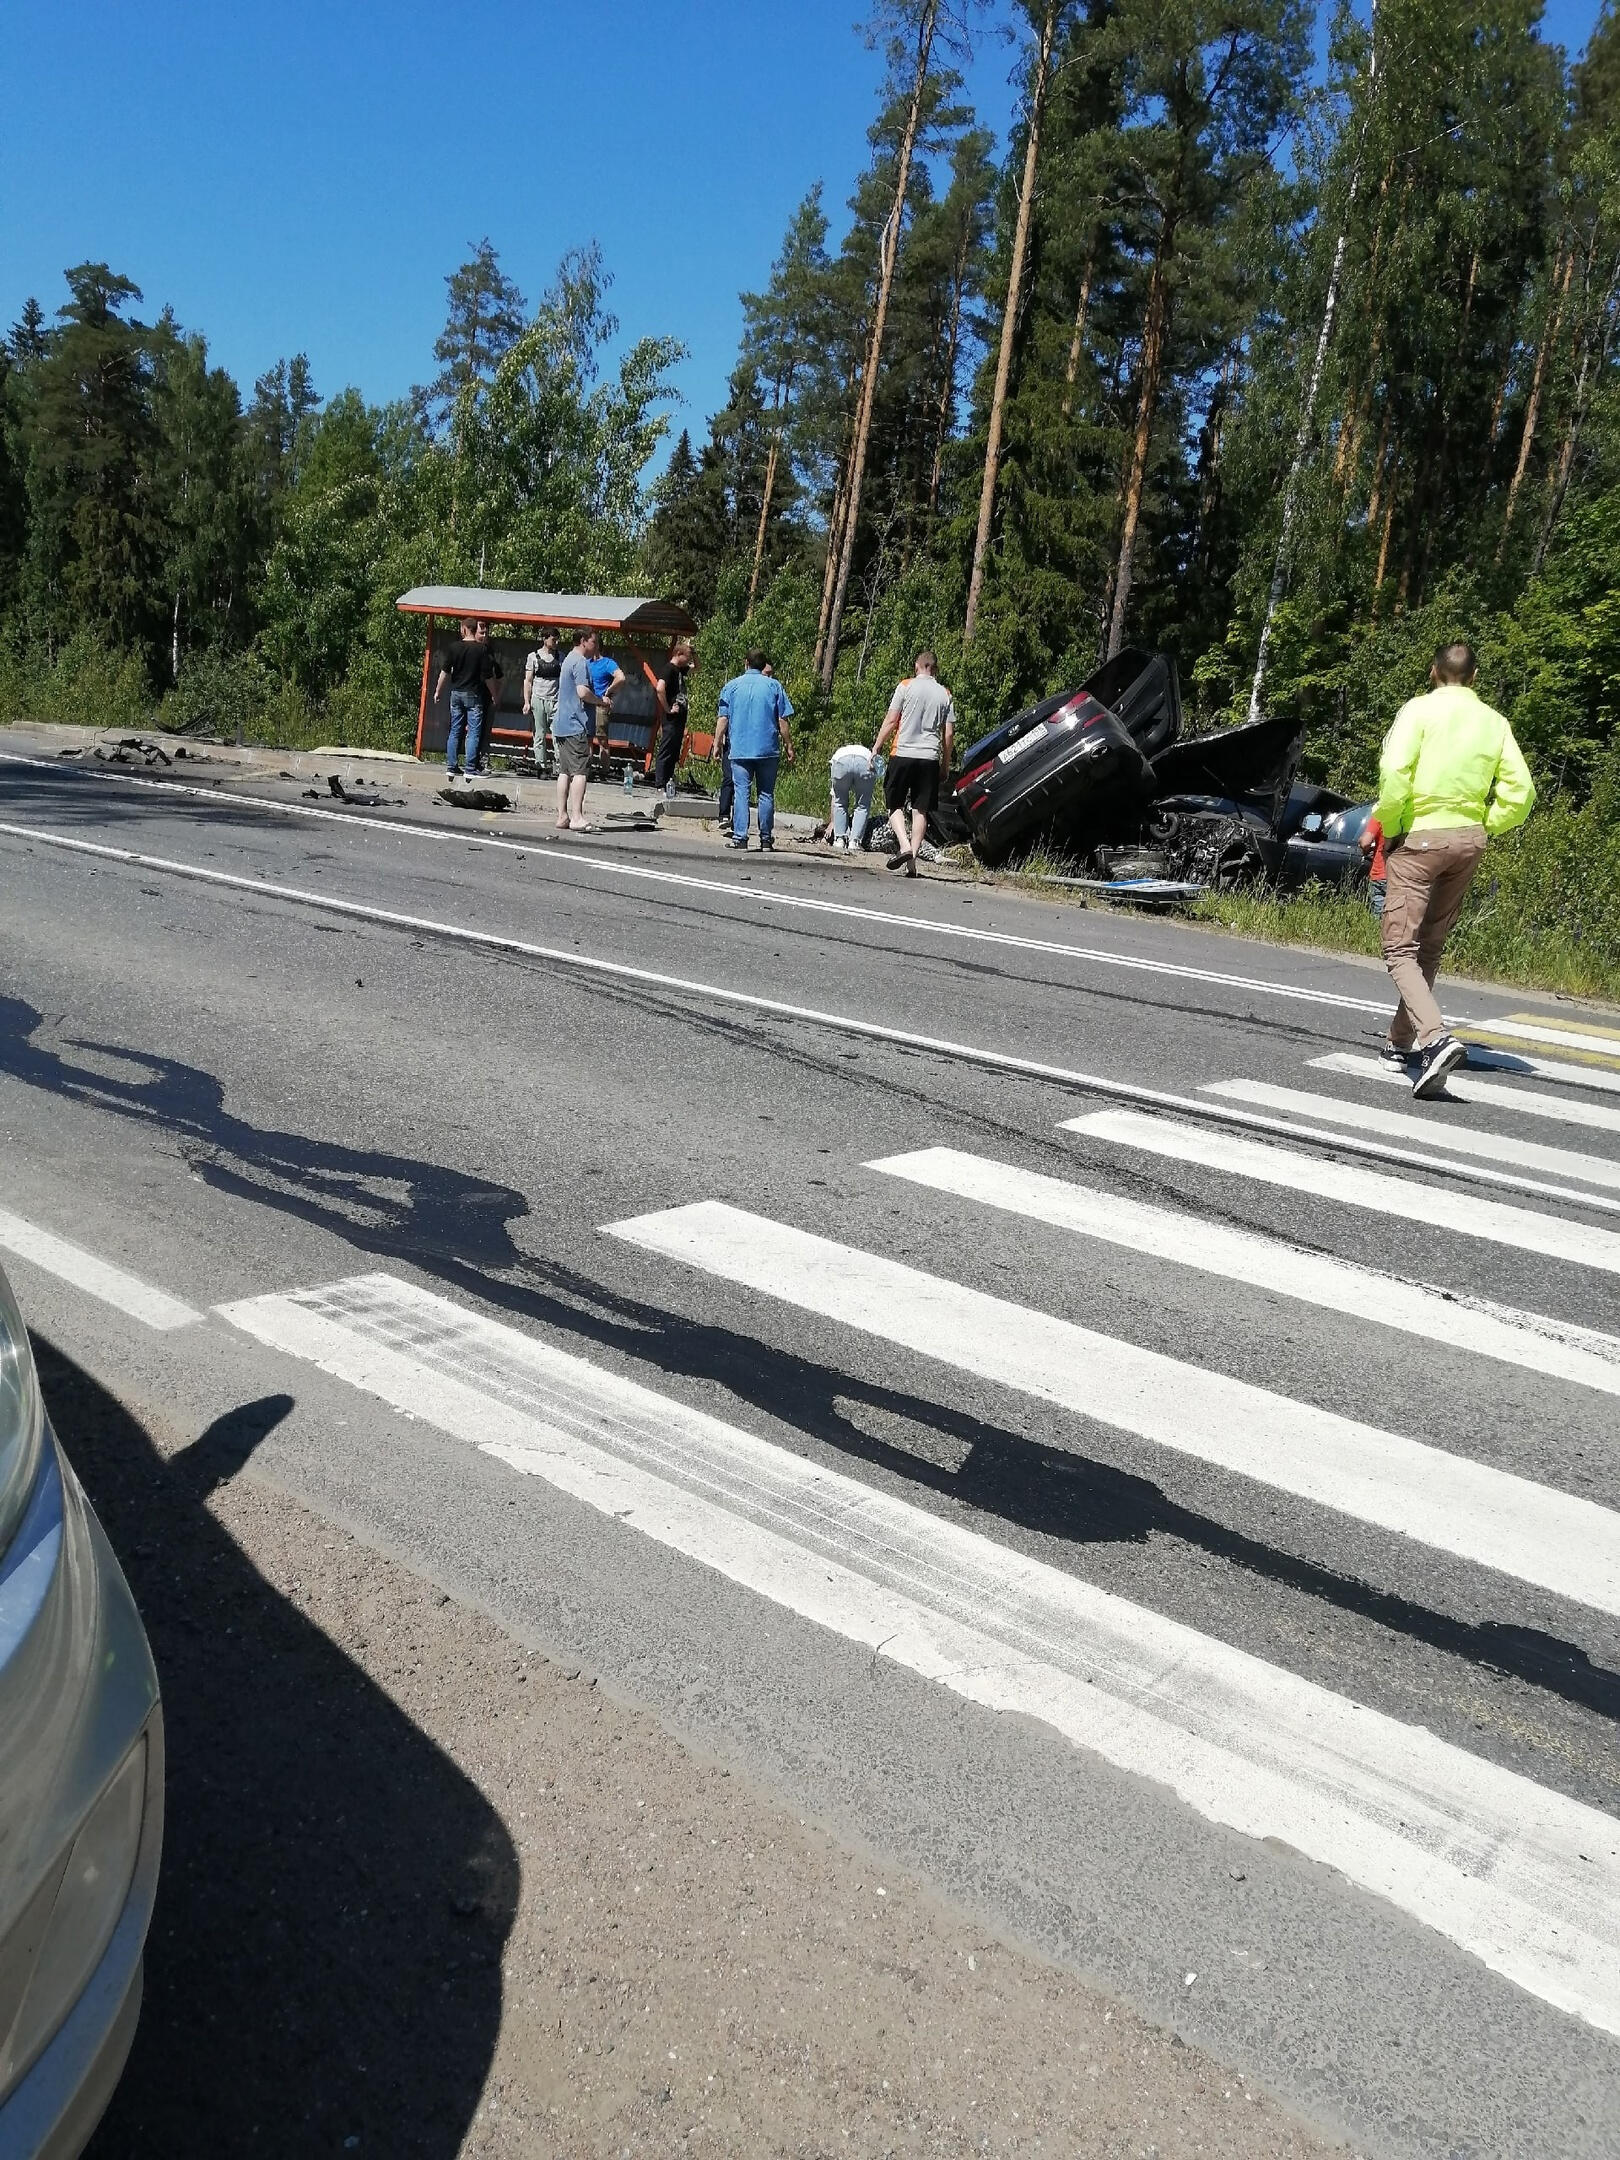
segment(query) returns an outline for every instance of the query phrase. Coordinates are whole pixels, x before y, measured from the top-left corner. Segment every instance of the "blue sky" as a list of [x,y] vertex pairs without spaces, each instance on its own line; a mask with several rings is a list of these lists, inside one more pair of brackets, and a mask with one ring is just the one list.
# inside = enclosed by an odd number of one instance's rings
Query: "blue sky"
[[[625,333],[672,332],[690,347],[678,420],[698,433],[723,396],[740,326],[738,292],[764,280],[793,206],[819,177],[835,224],[865,152],[882,62],[855,31],[863,0],[643,0],[368,4],[363,0],[9,0],[7,44],[13,90],[0,140],[0,322],[10,324],[31,292],[54,313],[66,264],[102,258],[142,286],[148,316],[169,303],[245,388],[279,356],[306,349],[324,395],[352,382],[380,402],[432,374],[431,345],[444,317],[444,276],[485,232],[531,301],[567,247],[596,237],[616,278],[612,299]],[[983,121],[1003,133],[1011,114],[1009,47],[984,33],[968,73]],[[1595,19],[1597,0],[1550,0],[1546,33],[1576,49]]]

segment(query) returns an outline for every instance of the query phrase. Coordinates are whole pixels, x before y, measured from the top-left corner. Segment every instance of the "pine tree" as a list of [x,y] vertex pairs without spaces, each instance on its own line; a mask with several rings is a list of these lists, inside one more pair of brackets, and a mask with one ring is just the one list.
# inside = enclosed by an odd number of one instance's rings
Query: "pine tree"
[[1135,197],[1134,246],[1144,283],[1131,441],[1121,500],[1119,543],[1109,608],[1107,654],[1114,656],[1124,643],[1157,423],[1166,383],[1176,379],[1175,332],[1190,333],[1200,362],[1229,340],[1232,272],[1241,267],[1219,243],[1236,225],[1245,192],[1268,165],[1271,141],[1298,98],[1307,63],[1306,13],[1297,0],[1124,0],[1112,28],[1131,106],[1119,139],[1120,167]]
[[451,427],[460,399],[488,385],[499,363],[524,331],[527,310],[521,292],[501,268],[492,242],[486,237],[475,246],[468,260],[446,278],[448,304],[446,324],[434,345],[434,358],[440,362],[440,372],[420,395],[437,428]]
[[101,263],[83,263],[65,273],[70,293],[44,356],[36,362],[25,435],[31,503],[30,568],[36,597],[46,617],[63,632],[78,620],[94,626],[115,646],[151,646],[159,607],[157,564],[161,542],[150,477],[153,442],[150,333],[122,312],[141,297],[139,288]]

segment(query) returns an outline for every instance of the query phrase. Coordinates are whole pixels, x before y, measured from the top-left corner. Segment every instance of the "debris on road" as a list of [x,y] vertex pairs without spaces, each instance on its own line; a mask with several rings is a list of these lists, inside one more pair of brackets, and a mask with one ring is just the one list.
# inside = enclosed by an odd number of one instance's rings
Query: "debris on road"
[[403,803],[405,798],[387,798],[375,787],[350,785],[346,787],[340,777],[334,774],[328,777],[328,787],[332,796],[348,804],[367,807],[372,807]]
[[497,790],[485,788],[452,788],[447,786],[437,791],[436,799],[460,809],[497,812],[511,811],[515,806],[511,798]]

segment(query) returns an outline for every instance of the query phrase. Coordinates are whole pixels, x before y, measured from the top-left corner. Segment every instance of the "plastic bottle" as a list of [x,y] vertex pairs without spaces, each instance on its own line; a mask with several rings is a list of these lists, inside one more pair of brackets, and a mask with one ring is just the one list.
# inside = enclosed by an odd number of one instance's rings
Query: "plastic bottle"
[[634,789],[634,773],[633,768],[628,762],[625,767],[623,783],[624,791],[627,797],[633,795]]

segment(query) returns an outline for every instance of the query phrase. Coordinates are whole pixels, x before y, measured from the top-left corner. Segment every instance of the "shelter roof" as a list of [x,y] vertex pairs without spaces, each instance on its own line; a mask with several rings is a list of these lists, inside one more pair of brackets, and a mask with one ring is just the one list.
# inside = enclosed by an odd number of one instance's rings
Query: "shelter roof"
[[428,615],[481,617],[497,623],[539,623],[661,636],[692,634],[697,626],[690,614],[679,604],[648,597],[572,595],[446,586],[413,587],[396,601],[398,611]]

